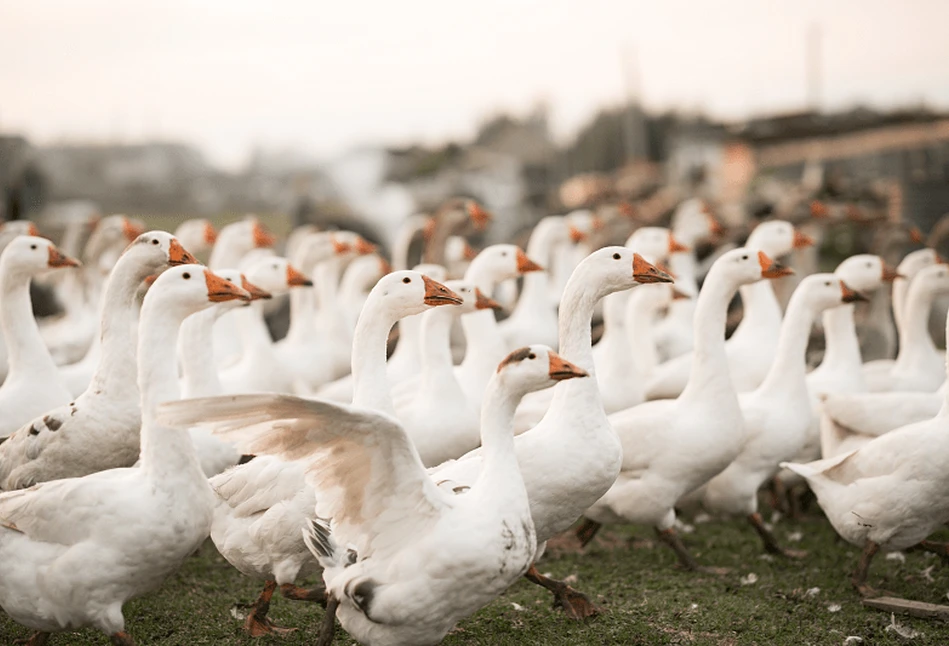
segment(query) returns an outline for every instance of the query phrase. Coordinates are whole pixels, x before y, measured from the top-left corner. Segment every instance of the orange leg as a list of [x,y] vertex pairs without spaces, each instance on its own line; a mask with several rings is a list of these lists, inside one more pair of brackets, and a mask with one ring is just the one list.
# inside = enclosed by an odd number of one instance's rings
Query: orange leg
[[554,594],[554,606],[563,609],[569,618],[579,620],[595,616],[601,611],[584,595],[563,582],[545,577],[537,571],[536,566],[532,564],[524,576],[530,581],[545,588]]
[[277,587],[276,581],[268,581],[265,585],[264,589],[252,607],[252,611],[248,614],[245,624],[245,630],[253,637],[258,637],[271,634],[284,635],[296,629],[282,628],[273,623],[267,616],[272,596]]

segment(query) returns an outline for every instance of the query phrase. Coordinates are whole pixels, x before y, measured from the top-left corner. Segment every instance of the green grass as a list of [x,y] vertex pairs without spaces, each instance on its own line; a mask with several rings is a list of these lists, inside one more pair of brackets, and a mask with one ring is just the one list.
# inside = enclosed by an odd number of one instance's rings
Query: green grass
[[[649,528],[605,529],[584,552],[551,550],[539,569],[558,578],[576,576],[575,587],[592,596],[605,612],[588,623],[573,623],[551,608],[548,593],[522,580],[492,604],[462,623],[443,642],[448,645],[535,644],[539,645],[612,644],[778,645],[843,644],[847,636],[859,636],[865,645],[904,644],[942,646],[949,643],[949,626],[932,620],[897,617],[897,623],[921,633],[909,640],[888,629],[891,615],[864,608],[848,581],[858,555],[857,549],[838,541],[826,521],[815,516],[800,522],[780,521],[774,532],[785,544],[809,551],[804,561],[788,561],[763,557],[755,533],[741,521],[700,523],[684,540],[701,563],[732,568],[726,575],[694,574],[677,569],[672,551],[653,542]],[[155,593],[126,605],[127,629],[140,645],[302,645],[315,643],[323,610],[316,605],[274,597],[270,615],[280,624],[300,628],[288,637],[253,639],[242,634],[240,621],[230,614],[237,604],[253,602],[261,587],[229,566],[209,542]],[[949,573],[932,554],[906,553],[904,562],[879,555],[871,568],[870,583],[902,597],[934,603],[946,602]],[[53,636],[52,646],[103,645],[109,641],[93,629]],[[28,631],[0,615],[0,645],[28,635]],[[353,644],[341,630],[334,644]],[[802,532],[801,542],[788,543],[788,534]],[[754,573],[758,581],[748,584],[748,575]]]

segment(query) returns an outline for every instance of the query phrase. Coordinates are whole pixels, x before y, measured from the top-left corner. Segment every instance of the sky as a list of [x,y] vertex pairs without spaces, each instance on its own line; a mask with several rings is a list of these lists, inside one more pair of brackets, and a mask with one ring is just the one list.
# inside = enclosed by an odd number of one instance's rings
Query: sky
[[821,107],[928,105],[949,109],[949,1],[945,0],[660,0],[385,0],[135,0],[0,0],[0,131],[23,133],[37,142],[179,140],[196,144],[213,163],[234,168],[245,162],[252,147],[301,149],[317,157],[332,156],[356,145],[428,143],[471,137],[479,122],[502,111],[525,114],[542,102],[549,106],[555,135],[565,141],[602,106],[619,104],[634,87],[648,110],[680,109],[728,119],[798,109],[807,105],[806,56],[809,34],[820,25]]

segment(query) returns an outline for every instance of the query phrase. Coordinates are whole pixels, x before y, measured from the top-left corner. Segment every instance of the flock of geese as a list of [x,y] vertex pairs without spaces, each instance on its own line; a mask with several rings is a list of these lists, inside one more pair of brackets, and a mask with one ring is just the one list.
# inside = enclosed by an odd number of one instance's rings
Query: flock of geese
[[[821,203],[805,204],[803,217],[762,221],[737,246],[702,201],[690,198],[674,208],[669,227],[645,226],[628,207],[546,217],[535,225],[525,248],[495,243],[475,253],[468,241],[491,224],[491,217],[472,200],[451,200],[433,218],[409,218],[393,246],[392,267],[373,244],[353,232],[298,228],[275,253],[276,240],[254,216],[216,230],[205,220],[186,220],[173,236],[121,215],[70,224],[57,247],[27,221],[0,227],[0,489],[0,608],[35,634],[19,643],[41,646],[56,632],[94,626],[118,646],[133,644],[122,611],[124,602],[154,589],[209,537],[228,563],[264,585],[244,624],[251,636],[286,632],[267,617],[273,594],[326,606],[318,644],[331,643],[337,621],[357,642],[370,645],[437,644],[457,622],[488,604],[522,576],[549,590],[568,617],[582,619],[599,611],[584,594],[536,569],[548,541],[583,519],[575,533],[585,545],[605,523],[650,524],[687,569],[703,569],[677,534],[677,510],[692,500],[714,514],[744,517],[770,553],[798,559],[804,555],[781,546],[758,510],[759,489],[810,487],[839,536],[864,549],[852,582],[865,595],[870,562],[876,551],[920,547],[947,555],[946,547],[925,539],[949,520],[949,447],[946,364],[927,328],[932,309],[949,290],[949,267],[928,247],[910,252],[895,269],[871,253],[848,257],[831,273],[814,272],[815,243],[836,214]],[[892,310],[900,343],[896,357],[863,363],[854,303],[873,298]],[[30,288],[55,295],[61,315],[35,318]],[[820,364],[809,371],[808,347],[818,323],[827,346]],[[280,307],[289,307],[289,326],[277,341],[271,331]],[[318,572],[324,584],[308,590],[297,583]],[[739,292],[742,315],[737,327],[733,301]],[[409,260],[422,239],[421,265]]]

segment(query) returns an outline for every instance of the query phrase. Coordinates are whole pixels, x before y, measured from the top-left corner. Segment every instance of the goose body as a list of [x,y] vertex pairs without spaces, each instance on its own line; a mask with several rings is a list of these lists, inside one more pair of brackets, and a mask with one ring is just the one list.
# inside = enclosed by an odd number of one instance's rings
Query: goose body
[[136,349],[141,293],[145,279],[171,266],[196,262],[172,235],[159,231],[152,231],[139,236],[118,260],[106,286],[101,323],[102,358],[87,389],[73,401],[45,412],[16,431],[0,447],[0,486],[7,490],[25,488],[41,482],[70,477],[77,477],[113,468],[132,466],[139,457],[141,420],[140,395],[136,378]]
[[102,471],[85,477],[50,481],[25,490],[0,494],[0,557],[6,565],[0,587],[0,605],[13,619],[42,633],[91,626],[110,636],[113,644],[132,645],[132,638],[126,633],[122,607],[127,600],[153,590],[207,538],[211,522],[212,494],[196,460],[187,432],[159,425],[153,417],[159,403],[177,398],[177,368],[173,349],[181,320],[217,300],[246,297],[246,292],[197,265],[185,265],[165,271],[147,292],[140,317],[138,374],[143,410],[141,467]]
[[[350,635],[362,644],[374,646],[437,644],[457,622],[490,602],[527,571],[537,548],[527,495],[514,453],[511,421],[517,400],[524,392],[551,385],[556,380],[585,375],[542,345],[516,351],[503,361],[488,387],[483,412],[484,472],[462,497],[442,490],[429,479],[406,433],[393,419],[376,411],[281,396],[220,402],[221,412],[211,402],[210,415],[192,414],[185,421],[211,417],[264,421],[268,429],[260,434],[240,428],[233,433],[245,437],[247,449],[296,457],[306,464],[307,479],[317,492],[316,519],[311,523],[306,541],[323,566],[330,608]],[[284,441],[293,437],[301,450],[284,451]],[[235,425],[226,421],[222,433]]]

